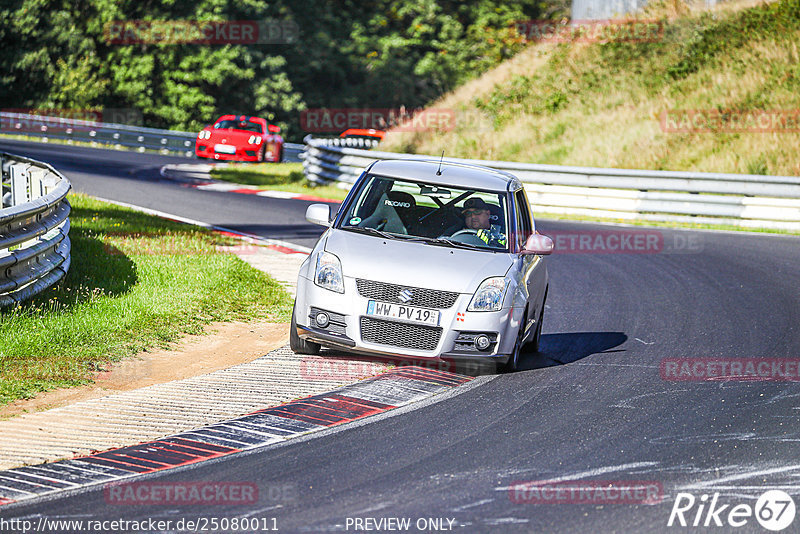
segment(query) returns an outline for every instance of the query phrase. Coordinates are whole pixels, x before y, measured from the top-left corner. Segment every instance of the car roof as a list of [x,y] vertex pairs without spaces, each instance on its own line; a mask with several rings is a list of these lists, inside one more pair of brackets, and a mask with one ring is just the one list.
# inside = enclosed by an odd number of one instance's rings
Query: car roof
[[441,175],[436,174],[440,165],[440,161],[420,159],[406,159],[402,160],[378,160],[369,169],[369,173],[390,177],[406,179],[440,185],[476,189],[500,191],[515,191],[523,186],[518,178],[509,173],[483,166],[445,161],[441,163]]
[[233,115],[227,114],[229,115],[224,115],[218,118],[215,122],[215,124],[223,120],[233,120],[238,121],[243,120],[253,122],[266,123],[267,121],[265,119],[257,117],[244,115]]

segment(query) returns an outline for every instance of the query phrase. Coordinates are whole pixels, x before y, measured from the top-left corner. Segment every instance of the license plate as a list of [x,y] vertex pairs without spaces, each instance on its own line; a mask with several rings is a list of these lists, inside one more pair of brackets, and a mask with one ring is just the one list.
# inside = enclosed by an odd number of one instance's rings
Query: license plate
[[236,150],[235,146],[222,144],[216,144],[214,148],[214,151],[218,153],[231,154],[235,154]]
[[440,311],[403,305],[378,302],[371,300],[368,302],[367,315],[397,319],[404,321],[438,326],[440,318]]

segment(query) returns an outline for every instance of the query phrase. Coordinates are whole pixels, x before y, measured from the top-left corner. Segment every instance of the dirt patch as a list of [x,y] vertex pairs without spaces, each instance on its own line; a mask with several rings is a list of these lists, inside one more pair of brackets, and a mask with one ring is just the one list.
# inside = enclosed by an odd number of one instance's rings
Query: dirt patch
[[15,401],[0,408],[0,420],[20,414],[45,410],[111,394],[200,375],[254,360],[288,343],[289,325],[285,323],[263,323],[216,323],[209,326],[207,335],[187,336],[168,350],[155,350],[151,352],[143,352],[132,358],[112,364],[110,370],[99,374],[91,385],[81,387],[60,389],[41,393],[32,399]]

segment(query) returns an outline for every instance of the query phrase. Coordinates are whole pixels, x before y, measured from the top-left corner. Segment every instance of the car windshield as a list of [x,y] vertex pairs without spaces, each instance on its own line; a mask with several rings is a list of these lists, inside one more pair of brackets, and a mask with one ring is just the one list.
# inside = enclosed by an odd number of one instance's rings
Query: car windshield
[[233,129],[253,132],[258,133],[263,133],[263,129],[260,123],[247,120],[222,120],[214,125],[214,129]]
[[493,192],[416,182],[374,175],[370,175],[364,181],[340,220],[340,229],[394,239],[415,239],[433,245],[501,251],[508,251],[507,226],[507,209],[504,192]]

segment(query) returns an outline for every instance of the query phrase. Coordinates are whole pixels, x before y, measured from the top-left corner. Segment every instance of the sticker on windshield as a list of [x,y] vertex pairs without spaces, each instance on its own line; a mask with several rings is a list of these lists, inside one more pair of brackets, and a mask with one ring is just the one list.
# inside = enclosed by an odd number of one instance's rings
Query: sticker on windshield
[[363,220],[359,217],[353,217],[349,220],[349,224],[352,225],[356,225],[358,224]]

